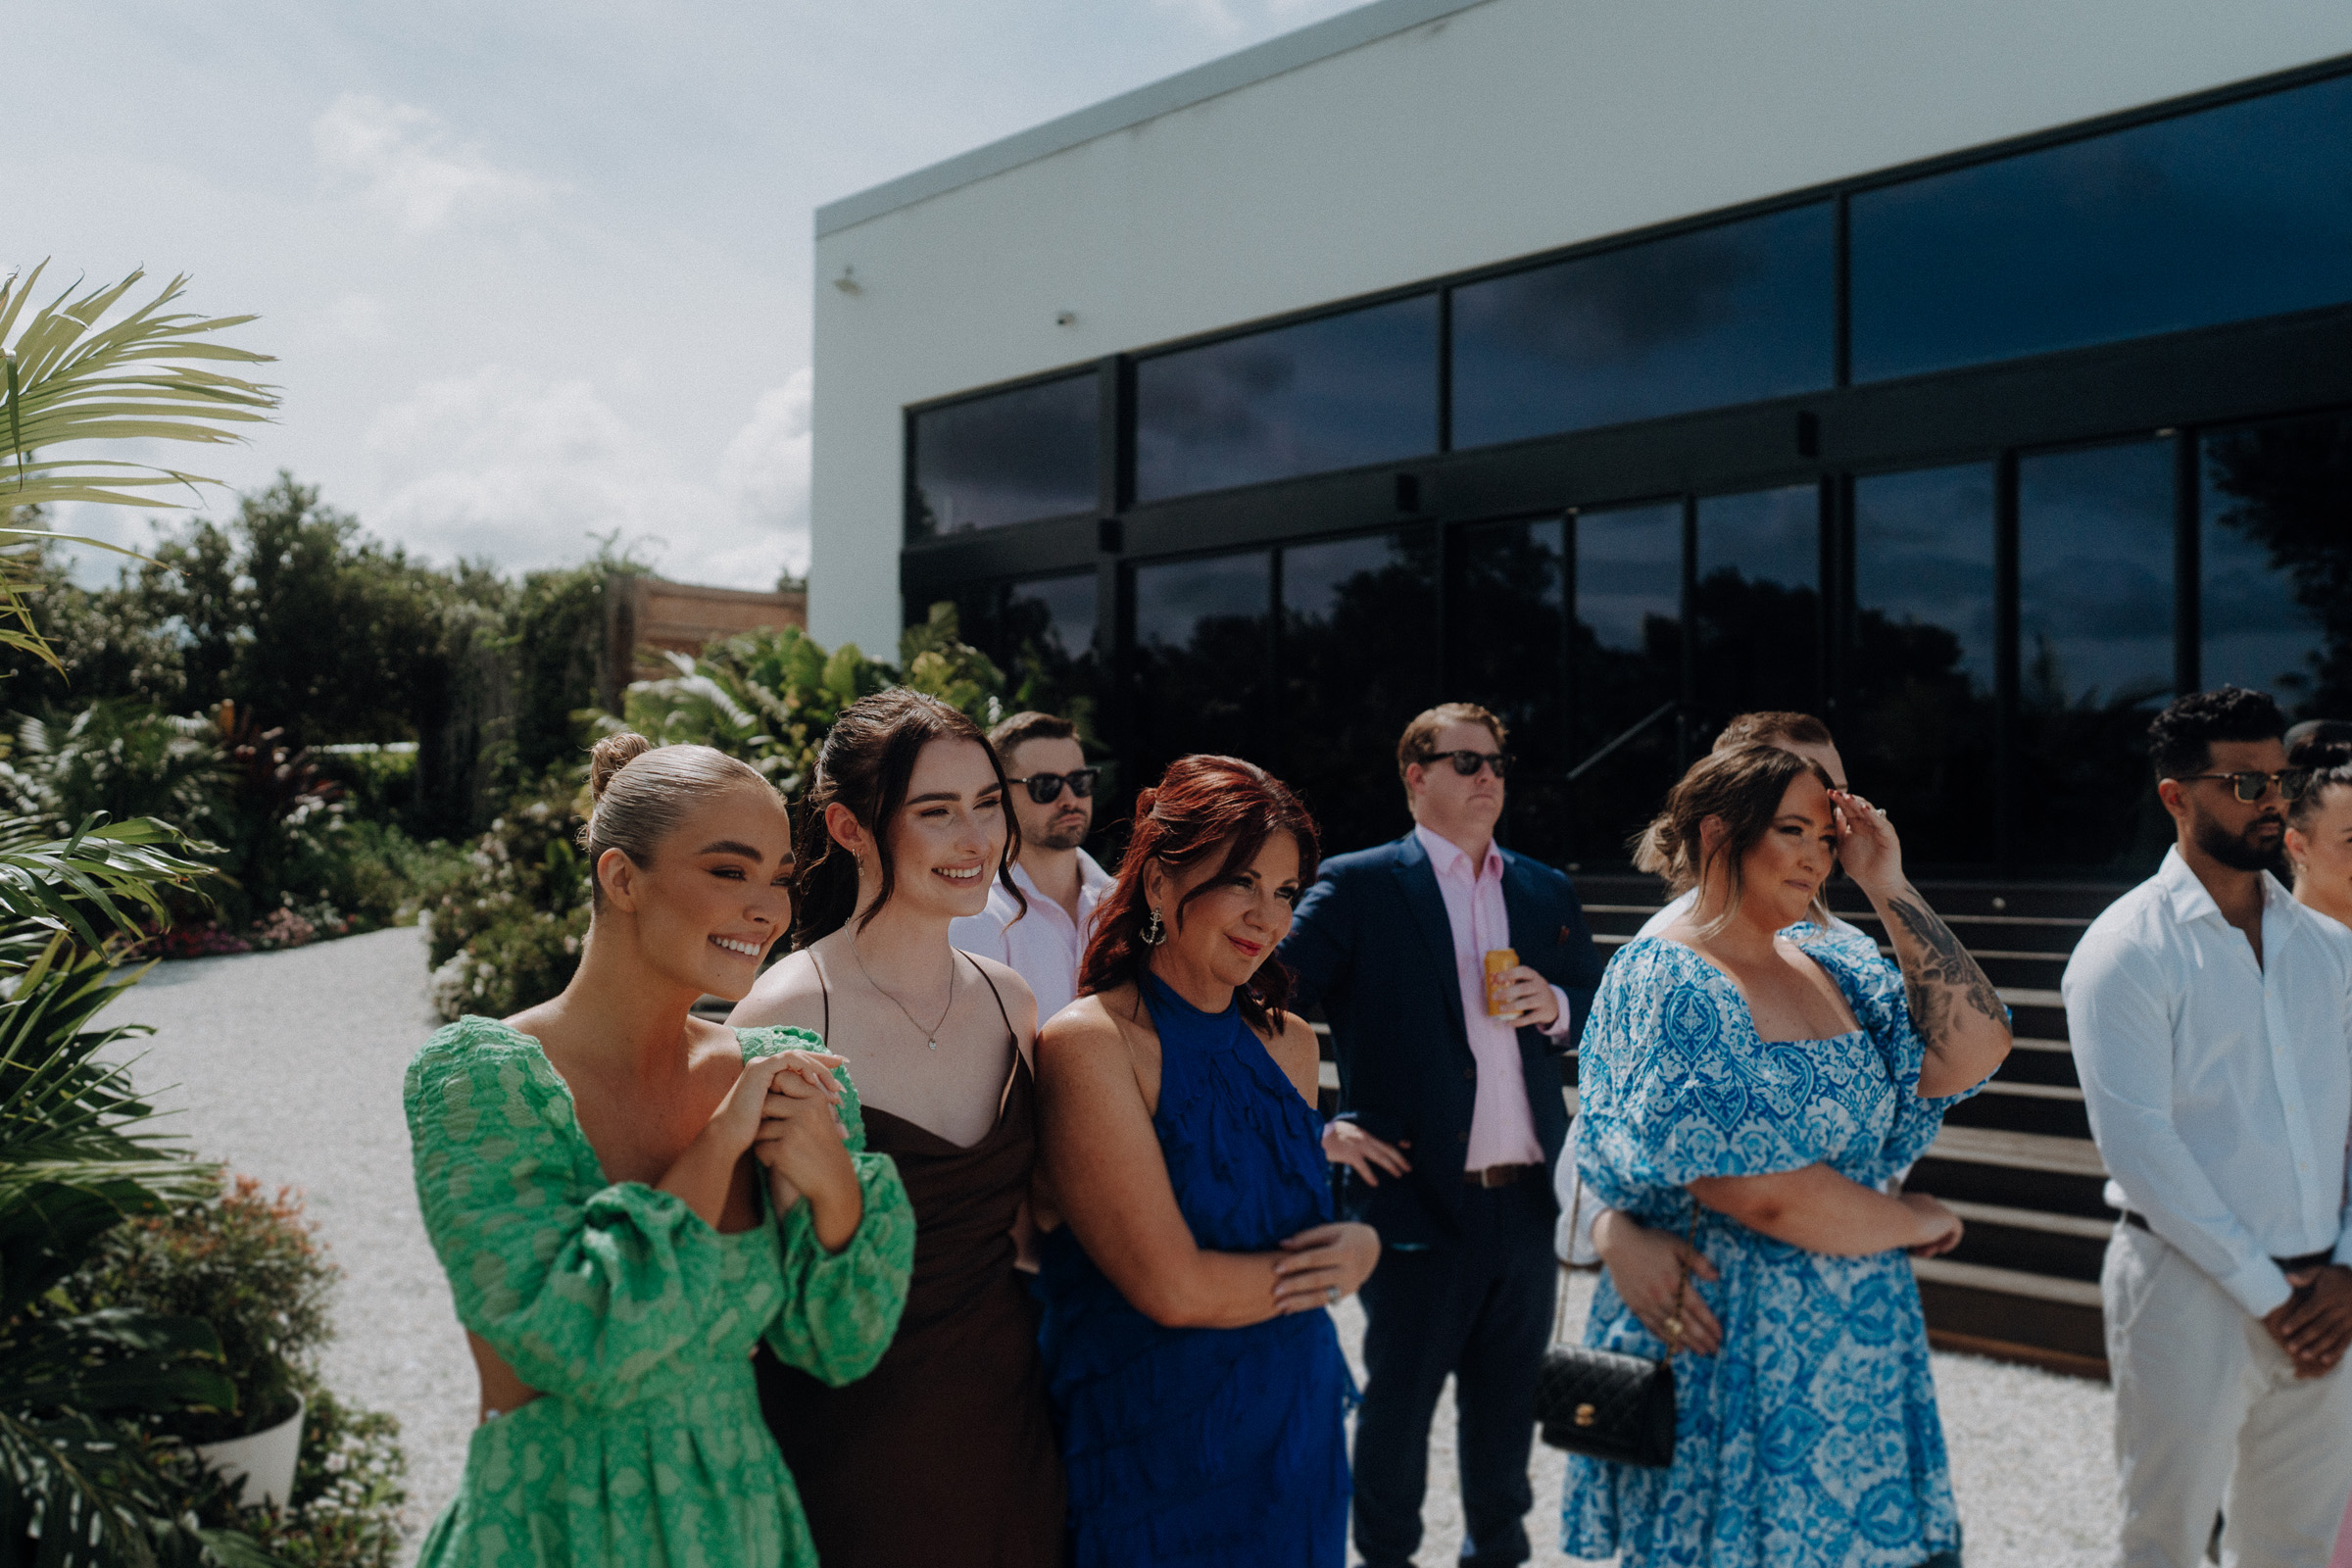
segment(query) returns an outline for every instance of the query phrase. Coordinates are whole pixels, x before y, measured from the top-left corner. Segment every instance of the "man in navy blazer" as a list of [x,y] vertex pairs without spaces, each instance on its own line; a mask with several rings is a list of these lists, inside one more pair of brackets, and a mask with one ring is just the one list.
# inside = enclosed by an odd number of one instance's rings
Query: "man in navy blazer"
[[[1418,1547],[1430,1423],[1446,1377],[1455,1381],[1465,1565],[1526,1563],[1534,1384],[1555,1310],[1553,1170],[1568,1127],[1560,1063],[1591,1004],[1602,968],[1574,891],[1562,873],[1493,845],[1504,796],[1504,725],[1476,705],[1447,704],[1415,717],[1400,741],[1397,760],[1416,828],[1397,842],[1325,860],[1279,954],[1299,978],[1298,1004],[1322,1004],[1330,1022],[1340,1075],[1340,1112],[1325,1134],[1326,1153],[1346,1167],[1345,1208],[1380,1231],[1383,1261],[1364,1287],[1366,1377],[1353,1459],[1355,1543],[1366,1568],[1402,1568]],[[1498,977],[1500,1016],[1489,1015],[1484,954],[1506,947],[1519,958]]]

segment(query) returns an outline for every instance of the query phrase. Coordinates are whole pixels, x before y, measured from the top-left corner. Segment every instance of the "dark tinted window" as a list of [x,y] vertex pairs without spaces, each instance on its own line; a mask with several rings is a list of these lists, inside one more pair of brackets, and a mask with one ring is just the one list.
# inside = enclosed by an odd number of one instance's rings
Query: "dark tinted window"
[[1170,760],[1192,752],[1226,753],[1259,760],[1264,755],[1272,584],[1271,556],[1261,551],[1242,555],[1140,566],[1133,574],[1136,702],[1142,770],[1134,785],[1148,788]]
[[1554,864],[1570,858],[1569,821],[1561,776],[1571,760],[1563,684],[1565,538],[1560,518],[1488,525],[1464,530],[1455,543],[1456,568],[1447,621],[1452,646],[1451,690],[1496,713],[1510,729],[1509,747],[1517,761],[1508,783],[1503,836],[1509,847]]
[[1437,299],[1426,295],[1143,360],[1136,367],[1136,494],[1146,501],[1423,455],[1434,450],[1437,438]]
[[1859,477],[1854,482],[1853,615],[1844,662],[1848,702],[1835,725],[1851,785],[1897,819],[1907,857],[1920,864],[1991,862],[1998,853],[1993,783],[1996,662],[1994,483],[1991,464],[1971,465]]
[[[1576,608],[1572,666],[1576,704],[1574,765],[1681,693],[1683,634],[1681,599],[1683,506],[1680,501],[1583,513],[1572,520]],[[1578,861],[1620,862],[1627,858],[1626,840],[1653,815],[1680,770],[1676,721],[1668,716],[1605,758],[1571,789],[1572,849]]]
[[1711,719],[1759,709],[1817,710],[1819,687],[1820,486],[1807,485],[1703,498],[1697,502],[1695,621],[1699,703]]
[[1098,505],[1099,372],[1090,372],[917,413],[912,423],[916,492],[909,521],[909,537],[920,538],[1093,511]]
[[1410,826],[1393,762],[1396,741],[1409,717],[1438,701],[1435,545],[1433,531],[1424,528],[1292,548],[1282,553],[1283,639],[1278,661],[1284,690],[1279,760],[1268,763],[1299,792],[1319,821],[1327,854],[1356,849],[1395,837]]
[[2352,78],[2339,78],[1858,194],[1851,202],[1852,372],[1856,380],[1875,379],[2343,302],[2352,298]]
[[1823,203],[1609,251],[1457,288],[1453,294],[1453,446],[1469,447],[1803,392],[1831,385],[1834,371],[1834,215]]
[[988,654],[1007,674],[1007,705],[1010,710],[1034,709],[1081,720],[1092,734],[1100,659],[1097,641],[1097,586],[1095,574],[1091,572],[1020,582],[972,584],[959,591],[956,598],[962,639]]
[[2013,846],[2021,864],[2095,866],[2128,873],[2151,865],[2173,833],[2155,799],[2146,760],[2146,724],[2174,688],[2174,463],[2170,441],[2150,441],[2024,457],[2019,464],[2019,807]]
[[2330,416],[2216,433],[2205,440],[2202,551],[2203,683],[2207,686],[2233,683],[2270,690],[2295,717],[2352,717],[2352,416]]

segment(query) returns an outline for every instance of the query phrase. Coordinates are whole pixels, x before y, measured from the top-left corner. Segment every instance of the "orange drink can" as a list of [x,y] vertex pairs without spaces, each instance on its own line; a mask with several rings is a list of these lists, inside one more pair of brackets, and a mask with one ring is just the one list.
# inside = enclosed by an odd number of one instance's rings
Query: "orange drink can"
[[1484,960],[1486,1011],[1489,1016],[1500,1016],[1508,1010],[1503,992],[1502,979],[1504,972],[1519,965],[1519,959],[1514,950],[1506,948],[1485,952]]

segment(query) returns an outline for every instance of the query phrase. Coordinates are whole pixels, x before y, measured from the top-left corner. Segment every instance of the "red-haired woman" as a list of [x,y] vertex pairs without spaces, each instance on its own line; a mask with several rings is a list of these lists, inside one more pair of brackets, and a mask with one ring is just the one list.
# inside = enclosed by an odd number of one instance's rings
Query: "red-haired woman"
[[1116,887],[1103,901],[1082,969],[1079,998],[1038,1039],[1043,1164],[1066,1223],[1047,1238],[1039,1289],[1047,1305],[1042,1340],[1064,1443],[1077,1565],[1342,1564],[1349,1485],[1342,1421],[1353,1390],[1326,1308],[1363,1284],[1380,1249],[1370,1226],[1335,1222],[1316,1102],[1318,1048],[1307,1024],[1282,1009],[1290,977],[1271,956],[1317,863],[1316,829],[1294,794],[1260,768],[1233,758],[1194,756],[1172,763],[1156,789],[1143,791]]

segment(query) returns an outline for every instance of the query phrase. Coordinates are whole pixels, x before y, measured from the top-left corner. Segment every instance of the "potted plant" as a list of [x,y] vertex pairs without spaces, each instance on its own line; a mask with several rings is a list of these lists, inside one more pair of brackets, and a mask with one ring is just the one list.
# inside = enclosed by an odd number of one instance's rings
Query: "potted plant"
[[313,1355],[331,1334],[328,1296],[338,1270],[325,1258],[296,1196],[283,1188],[271,1196],[252,1177],[239,1176],[203,1200],[126,1224],[115,1231],[73,1288],[74,1296],[117,1308],[200,1320],[213,1326],[220,1345],[220,1369],[235,1393],[227,1407],[177,1410],[155,1418],[158,1431],[190,1445],[214,1469],[242,1477],[241,1506],[285,1505],[293,1495]]

